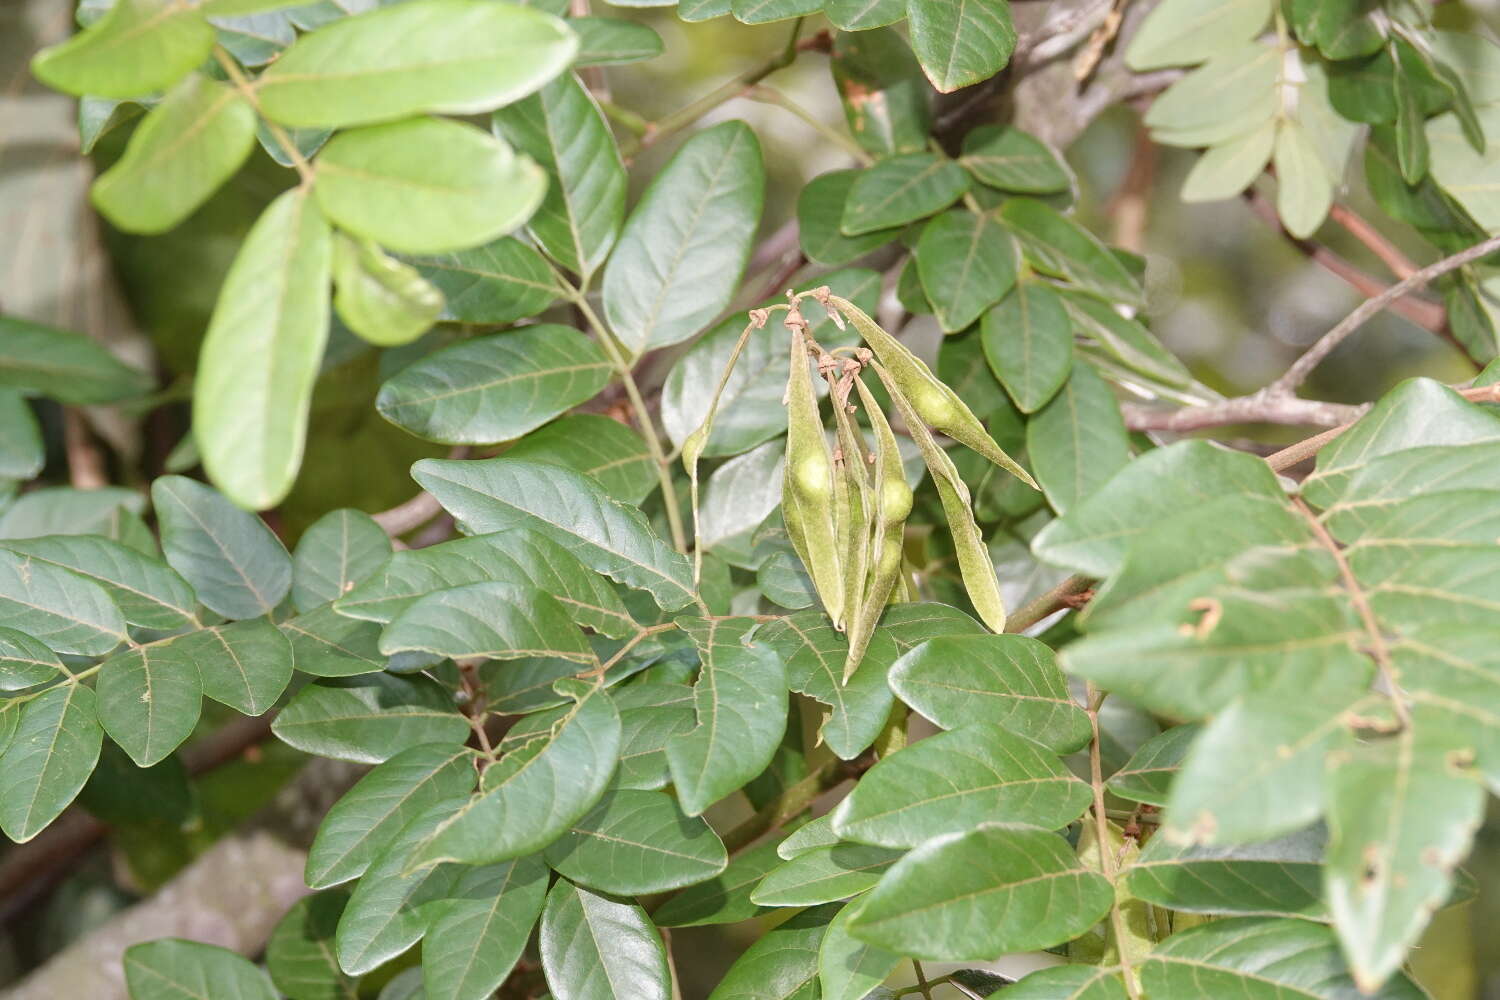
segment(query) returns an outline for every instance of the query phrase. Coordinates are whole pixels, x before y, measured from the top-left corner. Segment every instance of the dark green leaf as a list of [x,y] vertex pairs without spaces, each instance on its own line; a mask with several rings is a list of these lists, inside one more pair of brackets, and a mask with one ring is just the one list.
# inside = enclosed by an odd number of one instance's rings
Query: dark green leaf
[[23,705],[14,733],[0,759],[0,827],[11,840],[19,843],[28,841],[48,825],[79,793],[99,758],[104,733],[97,720],[95,692],[79,683],[66,683],[51,688]]
[[[550,179],[545,199],[528,225],[540,243],[559,264],[587,279],[604,260],[614,244],[624,217],[626,176],[615,141],[604,116],[592,96],[572,74],[562,75],[530,98],[494,114],[494,127],[519,150],[530,156],[548,172]],[[628,27],[633,35],[641,32],[662,43],[646,25],[600,18],[583,18],[569,22],[579,31],[585,52],[591,47],[585,24],[609,24],[616,32]]]
[[764,169],[760,147],[754,133],[740,121],[726,121],[691,137],[656,176],[625,224],[603,279],[604,311],[614,335],[634,354],[684,341],[700,332],[728,305],[743,272],[761,212],[764,195]]
[[878,230],[855,237],[845,236],[840,228],[849,192],[860,175],[856,170],[835,170],[821,175],[804,185],[799,195],[797,209],[800,242],[804,252],[815,263],[831,266],[846,264],[900,236],[900,227]]
[[489,581],[460,586],[424,595],[394,618],[382,634],[380,648],[387,656],[405,652],[423,652],[450,659],[518,659],[535,656],[563,659],[580,664],[594,664],[595,655],[580,631],[573,624],[563,604],[544,592],[529,586]]
[[468,871],[460,877],[454,899],[431,905],[433,915],[423,940],[423,985],[425,1000],[479,1000],[496,990],[519,960],[546,898],[548,873],[541,861],[533,857]]
[[1003,220],[1020,240],[1027,259],[1039,270],[1068,280],[1081,288],[1109,301],[1139,306],[1144,304],[1143,294],[1137,280],[1111,251],[1083,226],[1038,199],[1020,197],[1007,200],[1000,211]]
[[64,677],[67,672],[62,662],[50,648],[28,634],[9,628],[0,628],[0,691],[9,692],[21,691]]
[[1129,460],[1129,445],[1124,423],[1111,388],[1088,364],[1074,364],[1066,384],[1027,422],[1027,449],[1035,475],[1052,507],[1062,514],[1092,495]]
[[559,878],[547,896],[539,937],[542,964],[548,986],[556,1000],[669,1000],[673,992],[665,947],[646,913],[639,906],[618,902]]
[[234,506],[221,494],[207,486],[181,476],[163,476],[152,484],[152,500],[161,528],[163,547],[168,563],[191,584],[199,600],[210,609],[232,619],[252,618],[272,612],[291,589],[293,563],[279,540],[260,519]]
[[663,52],[664,44],[660,36],[648,25],[622,19],[585,16],[570,19],[569,25],[580,39],[580,49],[574,61],[574,67],[627,64],[654,58]]
[[819,950],[819,968],[820,1000],[868,1000],[874,990],[886,981],[902,960],[901,956],[854,938],[846,927],[855,910],[847,905],[829,925]]
[[412,258],[412,263],[425,278],[442,292],[446,303],[441,318],[460,322],[504,324],[542,312],[558,297],[560,290],[546,261],[535,249],[511,237],[503,237],[484,246],[443,255]]
[[1059,154],[1030,134],[1010,126],[982,126],[969,132],[964,138],[963,153],[959,161],[980,182],[1004,191],[1043,194],[1068,190],[1072,184],[1072,177]]
[[652,913],[653,919],[661,927],[696,926],[733,923],[752,918],[766,910],[750,900],[751,892],[766,874],[781,863],[774,843],[768,842],[745,851],[730,860],[725,870],[714,879],[696,884],[674,895]]
[[911,43],[928,77],[939,91],[948,93],[990,78],[1006,66],[1015,47],[1017,37],[1007,0],[961,0],[956,4],[948,0],[908,0],[908,18]]
[[674,737],[692,730],[696,724],[693,691],[688,685],[664,682],[644,682],[618,688],[611,694],[621,714],[622,734],[619,767],[615,781],[620,788],[652,789],[663,788],[670,780],[665,751],[666,744]]
[[319,682],[304,687],[277,716],[272,731],[290,746],[318,755],[364,763],[380,763],[409,748],[426,743],[462,744],[471,731],[467,721],[454,709],[448,693],[427,678],[407,678],[384,674],[374,674]]
[[108,734],[143,768],[160,762],[191,735],[200,715],[203,688],[196,659],[184,656],[178,642],[168,641],[122,652],[104,662],[97,685],[99,719]]
[[358,995],[354,980],[339,968],[334,952],[334,938],[339,918],[348,902],[347,892],[335,891],[311,895],[295,904],[275,927],[266,946],[265,964],[275,986],[291,1000],[357,1000]]
[[361,511],[341,508],[323,515],[302,534],[293,555],[292,601],[298,611],[305,613],[344,596],[358,583],[373,574],[391,554],[392,548],[389,538],[379,524]]
[[728,861],[724,846],[711,828],[701,818],[685,816],[671,797],[658,791],[613,790],[544,851],[547,863],[568,879],[592,889],[624,895],[638,895],[673,889],[702,882],[723,872]]
[[1165,806],[1172,782],[1178,772],[1192,742],[1201,730],[1196,725],[1179,725],[1166,730],[1137,749],[1123,768],[1110,777],[1107,784],[1108,790],[1119,797],[1159,807]]
[[987,216],[977,216],[965,210],[953,210],[936,217],[925,226],[915,251],[915,257],[923,288],[943,330],[949,333],[961,331],[976,321],[985,310],[1006,295],[1015,283],[1021,255],[1016,240],[1002,227]]
[[838,910],[837,906],[830,905],[804,911],[760,937],[737,959],[711,994],[708,1000],[818,1000],[819,952],[830,922]]
[[1105,878],[1084,868],[1068,843],[1056,834],[1019,827],[986,826],[972,832],[933,840],[910,852],[882,877],[880,884],[862,899],[848,929],[861,940],[917,957],[952,960],[984,958],[1005,952],[1049,947],[1081,935],[1108,911],[1114,895]]
[[342,616],[327,604],[283,623],[279,627],[289,641],[294,665],[301,672],[320,677],[343,677],[376,672],[387,668],[389,658],[379,651],[381,628],[375,623]]
[[957,163],[935,153],[912,153],[888,157],[860,173],[848,192],[840,227],[845,236],[856,236],[906,224],[936,213],[957,201],[968,188],[968,176]]
[[1035,412],[1048,402],[1068,379],[1074,365],[1072,321],[1062,299],[1048,284],[1028,281],[1020,285],[984,315],[982,333],[984,352],[991,368],[1019,409],[1026,413]]
[[0,548],[0,626],[23,632],[59,653],[98,656],[108,653],[126,639],[125,621],[108,591],[92,581],[53,564]]
[[482,790],[441,825],[420,846],[413,860],[418,863],[453,860],[471,864],[484,864],[516,858],[544,848],[578,821],[602,796],[616,766],[620,741],[619,714],[603,688],[572,679],[557,682],[557,690],[575,701],[545,735],[517,747],[485,772]]
[[124,974],[132,1000],[192,1000],[199,997],[222,997],[237,1000],[275,1000],[276,995],[266,974],[246,959],[226,948],[174,938],[164,938],[134,945],[126,950],[123,957]]
[[0,542],[4,548],[42,563],[68,570],[100,586],[117,605],[126,622],[146,628],[168,631],[197,625],[197,603],[192,589],[185,580],[170,568],[128,546],[94,535],[55,536]]
[[17,388],[26,394],[39,394],[67,403],[86,405],[111,402],[145,393],[153,386],[153,379],[145,373],[123,364],[95,341],[80,334],[51,328],[13,317],[0,316],[0,386]]
[[846,899],[866,891],[878,882],[882,873],[901,857],[902,851],[856,844],[835,844],[801,853],[770,871],[751,893],[751,901],[764,906],[807,906]]
[[658,485],[657,467],[640,435],[618,420],[597,414],[579,413],[564,416],[533,432],[507,450],[508,457],[561,465],[596,479],[609,495],[628,504],[639,505]]
[[[830,67],[840,95],[849,130],[862,147],[877,156],[922,151],[926,146],[931,125],[931,90],[913,53],[898,31],[878,27],[874,30],[847,29],[836,34]],[[897,7],[896,20],[905,15],[904,4],[881,0],[841,0],[842,11],[835,11],[835,4],[825,4],[831,20],[839,15],[854,16],[853,4],[872,8],[869,12],[879,18],[878,7]]]
[[1323,847],[1326,838],[1321,830],[1313,829],[1273,841],[1225,847],[1178,847],[1165,836],[1154,837],[1127,870],[1126,888],[1135,897],[1176,911],[1219,914],[1327,918],[1321,897]]
[[412,476],[473,533],[487,533],[518,525],[532,526],[569,549],[584,564],[630,586],[649,591],[665,610],[680,608],[694,600],[689,562],[657,536],[639,510],[612,499],[591,478],[564,468],[504,457],[485,461],[422,460],[413,467]]
[[601,350],[580,332],[557,324],[544,324],[458,343],[417,361],[383,384],[375,403],[383,417],[421,437],[448,444],[489,444],[518,438],[596,394],[609,381],[613,369]]

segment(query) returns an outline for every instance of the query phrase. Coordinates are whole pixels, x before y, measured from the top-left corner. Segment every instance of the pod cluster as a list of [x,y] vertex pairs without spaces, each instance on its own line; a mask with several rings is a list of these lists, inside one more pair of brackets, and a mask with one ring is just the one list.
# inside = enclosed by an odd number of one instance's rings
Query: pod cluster
[[[902,574],[904,526],[913,503],[895,433],[863,376],[872,369],[891,400],[893,410],[916,445],[939,494],[953,539],[963,583],[980,618],[996,633],[1004,629],[1005,612],[991,560],[972,512],[969,490],[933,432],[966,445],[1035,488],[1032,477],[996,444],[977,417],[927,366],[858,307],[824,288],[792,297],[783,322],[791,336],[786,400],[789,430],[781,507],[788,534],[834,626],[848,635],[845,680],[857,669],[887,603],[905,593]],[[866,346],[826,353],[809,335],[799,304],[806,296],[818,300],[841,329],[847,319]],[[834,423],[831,443],[814,385],[814,370],[828,385]],[[856,417],[860,406],[865,410],[869,435]]]

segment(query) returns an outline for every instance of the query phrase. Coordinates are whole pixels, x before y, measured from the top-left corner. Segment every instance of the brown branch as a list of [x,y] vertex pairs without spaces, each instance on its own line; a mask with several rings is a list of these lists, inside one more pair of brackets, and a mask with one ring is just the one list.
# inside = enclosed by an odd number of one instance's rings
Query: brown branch
[[1126,403],[1121,408],[1127,427],[1133,430],[1185,432],[1204,428],[1247,423],[1332,427],[1346,424],[1358,418],[1368,407],[1302,399],[1294,396],[1261,391],[1253,394],[1212,403],[1166,410]]
[[1323,359],[1371,318],[1397,300],[1437,278],[1500,249],[1500,236],[1496,236],[1424,267],[1364,302],[1318,340],[1280,377],[1266,388],[1272,394],[1291,393],[1302,384]]
[[1345,205],[1335,203],[1330,207],[1329,218],[1337,223],[1368,248],[1399,279],[1407,279],[1418,270],[1416,265],[1368,221]]
[[110,481],[101,452],[93,439],[83,413],[75,407],[65,407],[63,411],[63,425],[65,449],[71,487],[82,490],[91,490],[108,486]]
[[[1312,240],[1293,236],[1282,225],[1274,205],[1262,194],[1253,190],[1246,193],[1247,203],[1254,213],[1268,224],[1280,231],[1290,244],[1316,263],[1350,285],[1363,296],[1370,298],[1383,294],[1389,286],[1351,263],[1327,247]],[[1442,337],[1461,350],[1462,346],[1448,333],[1446,311],[1442,305],[1416,295],[1405,295],[1390,303],[1390,310],[1422,328]],[[1383,251],[1367,243],[1378,257]],[[1403,279],[1413,272],[1397,273]]]

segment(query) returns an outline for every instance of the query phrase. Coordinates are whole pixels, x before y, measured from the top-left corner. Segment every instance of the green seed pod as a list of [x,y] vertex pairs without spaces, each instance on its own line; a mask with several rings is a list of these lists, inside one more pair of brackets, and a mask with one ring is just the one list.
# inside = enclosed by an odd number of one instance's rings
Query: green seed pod
[[851,617],[848,628],[849,646],[844,669],[845,683],[853,675],[859,665],[901,574],[905,520],[912,508],[913,494],[906,482],[897,441],[873,395],[859,378],[854,384],[869,417],[875,442],[873,530],[865,590],[859,614]]
[[829,616],[836,622],[842,621],[844,599],[840,556],[833,517],[834,497],[833,465],[809,369],[806,341],[800,326],[789,322],[793,334],[787,387],[788,433],[782,500],[783,515],[792,544],[800,557]]
[[926,365],[853,303],[836,295],[827,295],[827,301],[850,320],[886,370],[881,377],[887,384],[898,387],[919,419],[935,429],[972,449],[1035,489],[1037,485],[1028,472],[1003,451],[988,433],[983,425],[956,393],[934,375]]
[[865,598],[872,534],[875,528],[876,497],[866,468],[863,438],[850,415],[849,394],[857,377],[857,364],[852,371],[828,374],[836,421],[838,450],[835,460],[836,489],[835,498],[836,533],[842,560],[844,601],[842,620],[835,620],[835,627],[843,631],[849,622],[859,618]]
[[949,456],[939,447],[893,376],[881,363],[874,366],[888,390],[921,453],[939,494],[954,544],[964,586],[982,621],[996,633],[1004,631],[1006,613],[992,562],[972,512],[970,493]]

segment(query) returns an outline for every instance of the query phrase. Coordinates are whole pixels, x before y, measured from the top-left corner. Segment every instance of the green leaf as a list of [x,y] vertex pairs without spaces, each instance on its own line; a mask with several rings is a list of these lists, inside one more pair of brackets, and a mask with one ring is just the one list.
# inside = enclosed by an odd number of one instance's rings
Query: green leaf
[[38,538],[0,541],[0,547],[41,563],[67,570],[96,584],[105,591],[118,607],[126,622],[146,628],[166,631],[198,626],[197,603],[190,585],[172,569],[132,548],[96,535],[55,535]]
[[0,388],[0,480],[22,481],[32,479],[42,471],[45,463],[45,448],[39,423],[26,399],[17,390]]
[[745,851],[730,859],[727,867],[714,879],[696,884],[674,895],[652,913],[655,924],[664,927],[700,926],[741,922],[763,913],[766,909],[750,901],[751,891],[769,871],[780,864],[775,842],[768,842]]
[[342,131],[317,156],[315,194],[321,210],[339,227],[406,253],[441,253],[484,244],[514,230],[528,219],[541,202],[546,188],[546,174],[528,158],[515,155],[508,145],[474,126],[442,118],[417,118]]
[[785,441],[772,440],[723,463],[707,479],[699,512],[698,533],[704,548],[710,548],[735,538],[743,538],[756,529],[781,503]]
[[568,879],[592,889],[624,895],[638,895],[669,890],[706,881],[724,871],[729,861],[723,843],[703,819],[685,816],[671,797],[659,791],[616,790],[609,793],[544,851],[547,863]]
[[728,305],[742,275],[761,214],[764,197],[765,175],[760,145],[753,132],[742,122],[728,121],[704,130],[691,137],[658,173],[627,220],[603,278],[604,311],[613,333],[633,355],[683,341],[697,334]]
[[470,864],[494,863],[538,851],[563,834],[600,800],[615,769],[620,743],[619,714],[603,688],[571,679],[557,682],[556,690],[574,701],[545,734],[515,749],[486,771],[482,790],[426,838],[413,859],[417,863],[452,860]]
[[436,906],[448,899],[460,876],[459,865],[420,866],[413,864],[413,854],[436,825],[449,815],[457,803],[444,802],[430,808],[406,825],[372,863],[364,878],[356,885],[341,916],[335,935],[335,950],[340,967],[349,975],[364,975],[405,951],[420,939]]
[[510,332],[461,342],[427,356],[407,367],[382,385],[375,405],[383,417],[420,437],[448,444],[488,444],[518,438],[595,395],[609,382],[614,369],[599,347],[578,331],[557,324],[541,324]]
[[1365,0],[1297,0],[1289,6],[1289,17],[1299,39],[1306,44],[1317,46],[1325,57],[1340,60],[1370,55],[1382,46],[1385,32],[1370,15],[1375,5]]
[[1009,192],[1045,194],[1070,190],[1074,178],[1059,154],[1036,137],[1011,126],[991,126],[976,127],[965,136],[960,163],[981,183]]
[[751,894],[751,901],[764,906],[807,906],[846,899],[864,892],[876,884],[882,874],[902,855],[902,851],[856,844],[835,844],[801,853],[770,871]]
[[216,35],[199,10],[165,0],[118,0],[98,22],[65,41],[40,51],[31,62],[32,73],[42,82],[55,89],[78,96],[129,98],[167,89],[209,57]]
[[1277,209],[1282,222],[1293,236],[1306,239],[1318,229],[1332,204],[1334,191],[1333,182],[1310,136],[1297,121],[1281,121],[1277,129],[1273,158],[1277,179]]
[[671,549],[652,529],[639,510],[612,499],[591,478],[561,467],[503,457],[484,461],[423,460],[413,465],[412,476],[473,533],[487,533],[518,525],[530,526],[561,544],[588,566],[624,584],[648,591],[665,610],[677,609],[695,600],[687,558]]
[[1067,381],[1073,368],[1073,325],[1062,298],[1046,283],[1028,281],[1019,285],[983,316],[982,343],[990,367],[1021,411],[1032,414],[1047,403]]
[[801,912],[760,937],[737,959],[711,994],[708,1000],[818,1000],[819,952],[830,922],[839,908],[830,904]]
[[503,237],[485,246],[439,256],[412,258],[412,263],[426,280],[440,290],[446,300],[441,318],[458,322],[506,324],[542,312],[556,300],[560,290],[546,260],[533,248],[511,237]]
[[125,950],[123,958],[124,973],[132,1000],[192,1000],[199,997],[231,997],[235,1000],[276,1000],[276,995],[266,974],[249,961],[227,948],[174,938],[164,938],[134,945]]
[[369,343],[384,347],[399,346],[415,340],[428,330],[443,312],[445,304],[441,292],[411,266],[387,256],[372,241],[351,239],[341,234],[335,239],[332,272],[336,288],[334,307],[344,324]]
[[517,659],[529,657],[558,658],[585,665],[595,663],[596,657],[581,631],[573,625],[563,604],[543,591],[529,586],[491,581],[463,585],[424,595],[394,618],[382,634],[380,648],[385,655],[416,651],[453,659]]
[[633,633],[636,627],[613,588],[553,539],[523,525],[504,531],[449,541],[423,549],[395,552],[379,570],[337,602],[336,610],[342,614],[387,624],[425,594],[465,584],[492,580],[517,585],[532,585],[551,595],[571,611],[573,620],[602,634],[618,637]]
[[1202,66],[1185,75],[1154,100],[1144,119],[1156,141],[1166,144],[1187,147],[1214,145],[1255,129],[1278,116],[1282,106],[1279,87],[1283,59],[1280,47],[1249,42],[1221,49]]
[[1193,380],[1187,369],[1140,321],[1123,316],[1109,303],[1086,293],[1061,288],[1060,293],[1078,332],[1093,340],[1098,348],[1106,352],[1128,368],[1171,387],[1185,389],[1192,386]]
[[1049,749],[990,723],[971,724],[923,739],[880,760],[833,813],[833,831],[845,840],[891,847],[913,847],[938,836],[967,831],[983,823],[1002,819],[1046,829],[1059,829],[1079,817],[1091,799],[1088,786],[1068,772]]
[[161,233],[175,226],[204,202],[218,187],[238,170],[254,146],[255,114],[251,104],[237,91],[195,73],[174,88],[135,130],[123,156],[93,183],[91,193],[92,204],[118,228],[135,233]]
[[346,508],[328,512],[313,523],[302,535],[293,554],[292,602],[298,611],[305,613],[344,596],[358,583],[373,575],[392,554],[391,541],[379,524],[362,511]]
[[1321,830],[1308,830],[1279,840],[1226,847],[1185,847],[1174,845],[1167,836],[1155,836],[1126,871],[1126,888],[1130,894],[1153,904],[1183,912],[1242,915],[1277,916],[1327,919],[1321,896],[1323,851],[1325,838]]
[[1144,297],[1138,281],[1118,258],[1095,236],[1073,219],[1058,212],[1042,201],[1030,198],[1009,198],[1000,209],[1001,218],[1020,240],[1026,257],[1038,270],[1067,280],[1082,289],[1114,303],[1143,306]]
[[911,44],[928,77],[940,92],[948,93],[992,77],[1008,64],[1017,39],[1008,1],[998,0],[908,0],[908,18]]
[[423,940],[423,987],[426,1000],[478,1000],[497,990],[520,958],[546,899],[548,871],[538,858],[525,858],[467,872],[461,877],[455,893],[458,898],[432,905],[433,915]]
[[1467,854],[1482,817],[1486,795],[1473,770],[1455,767],[1438,730],[1428,734],[1410,727],[1385,740],[1365,744],[1329,761],[1328,796],[1329,837],[1325,894],[1338,936],[1356,981],[1367,994],[1397,971],[1431,916],[1452,890],[1452,871]]
[[778,619],[756,633],[756,640],[771,646],[784,659],[788,687],[830,706],[828,716],[819,730],[819,736],[841,759],[852,760],[873,742],[889,715],[894,697],[886,682],[886,673],[900,654],[887,629],[877,629],[855,673],[845,682],[844,669],[849,647],[848,640],[820,610],[813,609]]
[[108,653],[126,639],[125,622],[117,606],[103,587],[58,566],[10,551],[0,550],[0,626],[23,632],[58,653],[97,656]]
[[[587,280],[606,258],[619,233],[624,215],[627,178],[612,131],[592,95],[572,74],[564,74],[526,100],[495,113],[492,126],[514,146],[542,166],[550,177],[546,195],[528,226],[546,252],[566,268]],[[607,19],[585,18],[570,21],[589,49],[588,32],[581,30],[584,23],[603,24]],[[646,32],[656,38],[649,26],[609,20],[609,24]]]
[[977,216],[965,210],[952,210],[936,217],[925,226],[915,251],[915,257],[923,288],[943,330],[949,334],[969,327],[989,307],[1006,295],[1015,283],[1020,260],[1019,248],[1014,238],[988,216]]
[[579,36],[580,48],[574,62],[574,67],[627,64],[652,59],[664,52],[664,44],[659,34],[648,25],[617,18],[584,16],[569,19],[569,26]]
[[[784,434],[787,427],[786,407],[782,402],[787,380],[787,343],[784,329],[769,323],[764,329],[753,329],[726,383],[710,436],[701,456],[715,457],[740,454],[765,441]],[[663,389],[662,410],[663,422],[673,443],[681,446],[708,416],[712,394],[746,324],[744,315],[729,316],[691,346],[672,370]],[[875,311],[881,276],[869,269],[846,269],[820,278],[833,292]],[[819,308],[807,312],[809,334],[827,349],[857,344],[857,334],[838,330]]]
[[202,685],[196,661],[181,655],[179,645],[169,641],[126,651],[106,660],[99,675],[97,686],[99,720],[110,737],[126,751],[139,767],[149,767],[164,759],[191,735],[201,713]]
[[855,170],[834,170],[820,175],[804,185],[799,195],[797,209],[800,242],[804,252],[811,261],[828,266],[838,266],[854,260],[877,248],[893,241],[901,234],[899,228],[877,230],[857,237],[844,236],[840,227],[849,192],[860,174]]
[[15,732],[0,759],[0,827],[10,839],[18,843],[27,842],[50,824],[75,798],[94,769],[101,750],[103,734],[96,715],[94,690],[72,681],[51,688],[23,705]]
[[694,690],[698,727],[671,740],[665,747],[672,779],[684,812],[696,816],[755,777],[769,764],[786,728],[786,670],[780,657],[769,645],[744,641],[755,623],[753,619],[679,619],[677,625],[690,635],[702,655],[702,669]]
[[1235,0],[1225,3],[1214,0],[1166,0],[1148,14],[1126,49],[1126,64],[1137,71],[1195,64],[1252,40],[1264,29],[1272,11],[1271,0]]
[[639,433],[619,421],[599,414],[578,413],[564,416],[529,434],[505,452],[509,457],[559,465],[578,471],[598,481],[609,495],[625,503],[639,505],[658,485],[656,465]]
[[621,714],[622,732],[619,768],[615,778],[616,787],[631,789],[660,789],[670,781],[664,746],[674,737],[691,730],[696,724],[692,689],[684,684],[661,682],[643,682],[619,688],[612,692],[612,697]]
[[291,589],[292,563],[280,541],[259,518],[235,507],[221,494],[207,486],[181,476],[163,476],[152,484],[152,502],[161,527],[163,549],[168,563],[191,584],[199,600],[210,609],[232,619],[252,618],[272,612]]
[[994,723],[1062,753],[1082,747],[1089,740],[1089,720],[1068,692],[1068,686],[1047,645],[1022,636],[954,636],[926,641],[899,659],[891,669],[891,687],[902,701],[946,730],[977,723]]
[[203,342],[194,388],[193,431],[207,472],[232,500],[246,508],[261,509],[276,505],[290,490],[301,462],[312,389],[327,337],[332,248],[330,228],[304,187],[281,194],[262,214],[240,248],[226,278]]
[[1261,126],[1213,146],[1199,158],[1186,178],[1181,191],[1181,199],[1189,204],[1227,199],[1239,195],[1259,177],[1270,160],[1278,130],[1275,122],[1267,122]]
[[735,18],[745,24],[762,24],[817,13],[821,8],[823,0],[731,0],[731,11]]
[[[835,34],[830,69],[839,92],[848,128],[862,147],[877,156],[925,150],[931,128],[931,89],[912,51],[898,30],[878,28],[871,30],[846,30]],[[896,8],[896,20],[905,15],[905,0],[880,0],[870,13],[879,16],[879,7]],[[835,12],[835,4],[824,4],[831,19],[838,13],[852,14],[848,0]],[[868,6],[871,0],[852,0]]]
[[548,987],[556,1000],[669,1000],[673,992],[665,947],[646,912],[640,906],[615,901],[559,878],[547,896],[539,937],[542,965]]
[[1128,994],[1115,969],[1084,965],[1065,965],[1046,968],[1031,973],[1005,989],[1009,996],[1004,1000],[1127,1000]]
[[58,679],[67,673],[63,663],[51,649],[30,635],[11,628],[0,628],[0,691],[17,692]]
[[316,894],[297,901],[276,926],[266,946],[265,964],[276,988],[293,1000],[357,1000],[356,982],[339,968],[334,952],[334,939],[338,921],[348,901],[347,892],[336,891]]
[[293,671],[293,647],[282,633],[267,617],[199,630],[159,644],[174,656],[197,663],[205,695],[246,715],[259,715],[270,709],[288,687]]
[[824,13],[835,26],[845,33],[860,32],[894,23],[906,17],[905,0],[825,0]]
[[467,720],[453,708],[451,697],[436,683],[424,677],[408,678],[385,674],[374,674],[316,682],[301,689],[277,716],[272,731],[286,744],[315,755],[363,763],[380,763],[409,748],[426,743],[461,745],[471,733]]
[[1108,779],[1107,788],[1113,794],[1122,798],[1159,807],[1165,806],[1172,783],[1178,773],[1192,743],[1201,730],[1196,725],[1178,725],[1166,730],[1139,747],[1124,766]]
[[88,405],[112,402],[149,392],[155,381],[147,374],[123,364],[97,342],[81,334],[51,328],[13,317],[0,316],[0,386],[20,389],[25,395],[38,394],[69,404]]
[[1027,423],[1027,447],[1034,473],[1052,507],[1062,515],[1093,493],[1129,460],[1127,435],[1112,388],[1086,364],[1074,364],[1067,382]]
[[568,66],[577,50],[577,38],[561,21],[537,10],[512,4],[498,5],[480,0],[417,0],[345,18],[302,36],[260,77],[257,88],[260,108],[266,116],[285,125],[342,127],[393,120],[425,112],[471,114],[495,109],[536,91]]
[[388,759],[360,779],[327,813],[308,852],[304,878],[310,888],[322,889],[358,878],[409,822],[442,803],[452,803],[455,809],[465,800],[477,781],[473,752],[452,743],[415,746]]
[[847,236],[857,236],[906,224],[939,212],[961,198],[969,186],[968,175],[956,162],[934,153],[911,153],[884,158],[860,173],[849,190],[845,203],[840,229]]
[[902,858],[862,900],[848,927],[861,940],[917,957],[950,960],[983,958],[1004,952],[1047,948],[1078,936],[1106,914],[1114,896],[1105,878],[1084,868],[1067,842],[1055,834],[1021,827],[985,826],[972,832],[928,841]]
[[847,905],[829,925],[819,950],[819,970],[820,1000],[866,1000],[896,969],[903,959],[900,955],[856,939],[849,932],[847,926],[855,910]]
[[1376,1000],[1423,1000],[1426,994],[1402,974],[1381,986],[1358,991],[1345,969],[1331,930],[1304,920],[1240,918],[1212,922],[1181,931],[1155,947],[1140,969],[1142,984],[1151,996],[1239,996],[1254,1000],[1299,996],[1320,1000],[1342,1000],[1349,997],[1372,997]]
[[320,677],[344,677],[376,672],[386,668],[390,659],[379,651],[380,627],[374,623],[345,617],[328,605],[324,605],[283,623],[279,627],[289,641],[295,668],[301,672]]

